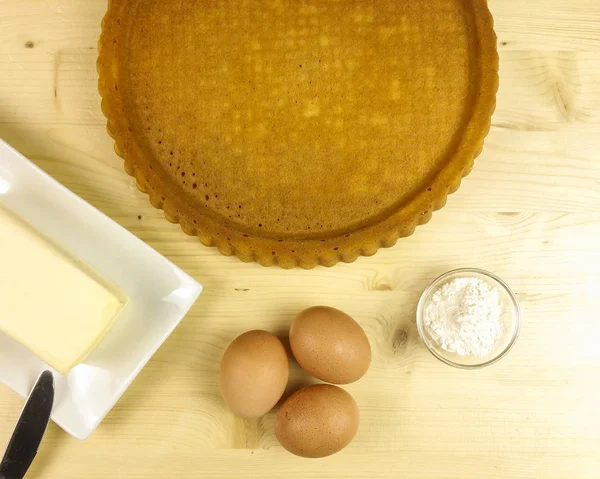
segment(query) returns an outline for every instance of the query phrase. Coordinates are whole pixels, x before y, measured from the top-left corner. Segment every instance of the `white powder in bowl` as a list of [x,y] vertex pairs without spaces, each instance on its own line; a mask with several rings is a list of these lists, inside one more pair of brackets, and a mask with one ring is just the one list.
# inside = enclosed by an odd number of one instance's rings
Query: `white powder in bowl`
[[498,289],[478,278],[457,278],[449,282],[433,293],[431,299],[424,312],[424,325],[427,331],[440,347],[447,351],[456,353],[460,355],[471,355],[479,357],[485,357],[491,353],[498,339],[503,334],[502,315],[502,306]]

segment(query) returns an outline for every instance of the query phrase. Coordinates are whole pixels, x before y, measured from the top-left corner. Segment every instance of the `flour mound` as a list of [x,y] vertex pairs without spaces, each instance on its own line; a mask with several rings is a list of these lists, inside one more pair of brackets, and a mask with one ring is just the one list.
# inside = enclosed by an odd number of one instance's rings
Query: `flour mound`
[[480,357],[484,357],[489,355],[503,332],[501,300],[499,290],[478,278],[457,278],[449,282],[433,293],[432,297],[424,312],[424,324],[427,331],[440,347],[447,351],[456,353],[463,356],[470,355]]

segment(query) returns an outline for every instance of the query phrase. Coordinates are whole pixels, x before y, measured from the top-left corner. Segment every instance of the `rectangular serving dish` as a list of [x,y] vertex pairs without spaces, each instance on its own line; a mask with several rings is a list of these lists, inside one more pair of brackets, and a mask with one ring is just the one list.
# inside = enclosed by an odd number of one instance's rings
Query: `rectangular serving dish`
[[[55,372],[56,396],[52,419],[67,432],[78,439],[85,439],[94,431],[148,361],[180,322],[195,302],[203,287],[191,277],[139,239],[56,181],[0,139],[0,203],[26,220],[42,233],[55,241],[120,288],[131,300],[104,339],[83,363],[77,366],[65,377]],[[0,332],[0,381],[26,399],[41,371],[51,368],[28,350]]]

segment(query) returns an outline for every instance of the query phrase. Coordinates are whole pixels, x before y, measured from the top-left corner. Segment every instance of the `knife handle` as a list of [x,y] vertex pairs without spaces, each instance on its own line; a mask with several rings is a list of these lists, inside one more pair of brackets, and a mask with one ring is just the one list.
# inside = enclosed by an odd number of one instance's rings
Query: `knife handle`
[[33,460],[36,456],[51,415],[54,399],[54,383],[53,374],[49,371],[44,371],[40,376],[28,398],[7,447],[4,457],[0,461],[0,479],[23,479]]
[[[6,473],[1,470],[0,471],[0,479],[22,479],[17,477],[16,476],[6,475],[4,474]],[[6,466],[8,467],[8,463]],[[1,467],[4,468],[4,466]],[[7,472],[6,474],[8,474]]]

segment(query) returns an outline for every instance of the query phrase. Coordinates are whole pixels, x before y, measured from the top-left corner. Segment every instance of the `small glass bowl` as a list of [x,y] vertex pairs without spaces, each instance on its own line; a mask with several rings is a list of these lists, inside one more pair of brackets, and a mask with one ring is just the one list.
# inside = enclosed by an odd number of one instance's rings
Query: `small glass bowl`
[[[476,268],[463,268],[450,271],[435,279],[432,283],[423,293],[418,304],[416,321],[419,334],[429,351],[438,359],[444,363],[458,368],[473,369],[484,367],[495,363],[507,354],[516,341],[519,331],[521,316],[521,311],[515,295],[504,281],[492,273]],[[498,289],[503,310],[502,318],[504,331],[489,355],[484,357],[464,356],[445,350],[437,344],[427,331],[424,324],[424,312],[434,293],[445,284],[457,278],[476,278],[482,280]]]

